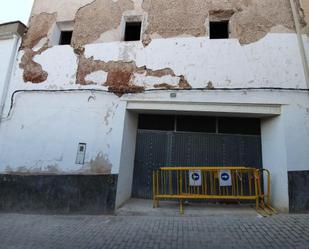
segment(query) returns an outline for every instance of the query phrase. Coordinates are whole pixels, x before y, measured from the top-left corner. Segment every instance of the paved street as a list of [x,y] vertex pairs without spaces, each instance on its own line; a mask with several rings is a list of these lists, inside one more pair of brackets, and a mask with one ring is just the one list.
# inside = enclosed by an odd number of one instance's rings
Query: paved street
[[150,248],[273,248],[309,248],[309,215],[278,215],[266,218],[256,216],[230,217],[225,215],[219,216],[189,217],[169,217],[163,216],[159,217],[147,216],[107,216],[39,215],[5,214],[1,213],[0,218],[0,247],[5,249],[16,248],[30,249],[58,248],[73,249],[82,248],[141,248],[145,249]]

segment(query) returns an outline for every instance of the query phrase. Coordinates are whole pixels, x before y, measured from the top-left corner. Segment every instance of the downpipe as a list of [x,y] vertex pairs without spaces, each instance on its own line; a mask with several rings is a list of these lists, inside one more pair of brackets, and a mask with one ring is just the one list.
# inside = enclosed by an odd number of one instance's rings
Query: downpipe
[[0,105],[0,125],[1,125],[3,118],[3,114],[7,96],[11,78],[12,73],[16,56],[18,52],[17,50],[19,38],[20,37],[15,34],[11,35],[13,36],[14,42],[9,62],[7,71],[4,82]]
[[296,7],[294,0],[290,0],[290,3],[292,11],[294,21],[296,29],[297,36],[300,53],[304,71],[306,82],[307,88],[309,88],[309,74],[308,59],[306,55],[306,54],[304,46],[304,42],[302,38],[301,30],[300,25],[298,13]]

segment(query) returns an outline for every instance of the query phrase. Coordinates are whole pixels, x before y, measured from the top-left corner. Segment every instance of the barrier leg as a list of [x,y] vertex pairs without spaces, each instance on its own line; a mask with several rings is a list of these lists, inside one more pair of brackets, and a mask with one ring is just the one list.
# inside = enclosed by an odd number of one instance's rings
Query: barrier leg
[[258,179],[258,172],[256,169],[254,176],[255,189],[256,205],[256,210],[258,210],[259,206],[259,194]]
[[180,199],[180,214],[184,214],[183,207],[183,201],[184,200]]
[[154,197],[153,202],[153,208],[157,208],[159,204],[159,199],[156,197]]
[[156,181],[155,172],[153,172],[153,178],[152,176],[153,184],[153,208],[157,207],[156,206],[156,184],[155,179]]

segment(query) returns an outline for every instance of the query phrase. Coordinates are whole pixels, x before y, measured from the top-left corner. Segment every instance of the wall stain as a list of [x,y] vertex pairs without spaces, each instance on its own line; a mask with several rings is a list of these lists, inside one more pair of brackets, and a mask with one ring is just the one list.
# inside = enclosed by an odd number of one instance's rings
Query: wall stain
[[209,89],[214,89],[214,85],[213,85],[212,81],[209,81],[207,84],[206,88]]
[[38,167],[34,167],[30,168],[25,166],[20,166],[16,168],[18,169],[13,169],[9,166],[8,165],[5,169],[5,173],[7,174],[22,175],[34,175],[32,174],[42,175],[61,174],[61,172],[58,165],[56,164],[50,164],[52,165],[47,165],[46,168]]
[[99,153],[98,153],[95,159],[92,159],[89,163],[82,167],[83,168],[79,170],[79,173],[88,174],[111,174],[112,165],[107,156],[101,152]]
[[104,117],[104,122],[107,127],[109,123],[109,118],[113,115],[114,117],[114,113],[112,109],[110,108],[108,108],[106,113]]

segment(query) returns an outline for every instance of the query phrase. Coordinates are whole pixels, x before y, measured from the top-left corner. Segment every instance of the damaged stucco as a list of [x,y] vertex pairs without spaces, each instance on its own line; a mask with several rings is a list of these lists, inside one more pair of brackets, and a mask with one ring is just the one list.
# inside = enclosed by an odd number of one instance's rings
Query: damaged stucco
[[73,46],[78,47],[95,41],[99,38],[101,34],[109,30],[117,28],[120,24],[123,13],[127,10],[132,10],[134,7],[134,3],[130,0],[120,0],[116,1],[108,0],[97,0],[79,9],[76,14],[75,19],[74,31],[73,33],[72,42]]
[[48,13],[52,13],[57,12],[57,21],[69,21],[74,19],[77,11],[82,7],[93,2],[95,0],[74,0],[69,1],[61,0],[53,1],[39,0],[35,0],[34,3],[32,11],[32,16],[35,16],[40,14],[43,12]]
[[[291,32],[295,32],[294,23],[289,0],[278,0],[274,1],[264,0],[254,1],[244,1],[246,6],[240,6],[240,9],[232,16],[230,21],[231,33],[231,37],[238,38],[241,44],[248,44],[259,40],[264,37],[267,33],[271,32],[272,28],[277,27],[282,27],[280,31],[286,32],[287,29],[291,31]],[[280,32],[279,28],[276,32]]]
[[[49,32],[54,24],[57,16],[56,13],[51,14],[47,13],[42,13],[32,17],[29,24],[29,28],[23,40],[22,47],[24,53],[22,57],[19,65],[22,70],[23,68],[23,78],[25,82],[40,83],[45,81],[48,77],[48,73],[42,69],[42,66],[38,63],[34,61],[34,57],[40,54],[44,51],[48,49],[48,41],[47,37]],[[37,50],[33,49],[39,42],[40,44],[42,40],[43,42],[40,48]]]
[[[191,87],[184,77],[184,75],[176,76],[172,69],[166,68],[155,70],[150,69],[145,66],[137,67],[134,61],[127,62],[123,61],[110,61],[106,62],[101,60],[94,60],[93,57],[86,58],[83,50],[75,50],[75,51],[79,57],[78,69],[77,71],[76,80],[77,84],[85,85],[92,84],[97,84],[100,82],[95,82],[92,80],[87,80],[87,76],[97,72],[106,72],[106,81],[101,83],[108,88],[106,89],[119,95],[126,93],[131,93],[144,92],[146,85],[144,84],[135,84],[135,80],[138,75],[144,77],[144,78],[151,77],[157,78],[158,81],[162,80],[164,81],[154,84],[154,88],[160,88],[169,89],[178,87],[179,88],[189,88]],[[177,79],[177,85],[174,86],[164,82],[165,76],[169,76]]]
[[304,10],[305,20],[308,26],[309,22],[309,1],[305,0],[303,0],[301,1],[303,10]]
[[299,21],[302,29],[302,33],[307,35],[308,37],[309,35],[309,1],[305,0],[297,0],[296,2],[297,10],[298,8]]
[[56,22],[57,18],[57,13],[41,13],[39,14],[31,17],[29,24],[29,28],[23,40],[22,48],[28,48],[32,49],[41,39],[46,38],[47,38],[49,32],[54,23]]
[[39,83],[43,82],[47,79],[48,75],[48,73],[42,69],[42,66],[38,63],[33,60],[35,56],[35,55],[40,54],[40,52],[36,52],[31,49],[26,48],[28,49],[24,49],[24,53],[21,59],[21,61],[19,65],[22,70],[23,68],[23,80],[26,82]]
[[[238,39],[241,44],[249,44],[257,41],[270,32],[294,32],[294,27],[289,0],[270,1],[266,0],[229,0],[221,1],[209,0],[205,1],[197,0],[188,1],[180,0],[163,1],[159,0],[90,0],[79,1],[75,0],[67,1],[48,2],[41,0],[36,0],[30,21],[29,28],[22,45],[24,52],[20,65],[23,70],[23,78],[25,82],[40,83],[46,81],[49,72],[44,71],[41,65],[34,60],[35,56],[43,52],[53,46],[52,41],[56,39],[54,30],[57,23],[71,21],[74,29],[71,45],[75,51],[81,51],[86,44],[109,41],[122,40],[125,20],[136,18],[142,22],[142,41],[144,46],[148,46],[154,38],[163,38],[195,36],[196,37],[207,36],[209,32],[208,21],[230,20],[230,37]],[[142,75],[158,77],[166,76],[178,77],[178,85],[173,78],[171,82],[157,81],[153,84],[153,88],[162,88],[169,89],[178,87],[183,88],[190,88],[190,84],[186,81],[185,76],[181,75],[176,76],[171,68],[167,73],[165,67],[154,71],[155,75],[151,75],[151,69],[136,66],[134,61],[128,62],[120,61],[100,61],[87,58],[81,53],[77,52],[78,58],[78,70],[76,74],[76,83],[81,85],[97,83],[105,85],[108,90],[120,93],[143,91],[147,84],[134,83],[134,77],[139,83]],[[100,72],[101,82],[94,82],[93,78],[100,77],[94,72]],[[166,74],[159,76],[161,70]]]
[[[30,27],[37,24],[40,20],[36,17],[42,15],[39,13],[53,11],[59,13],[58,21],[68,20],[62,17],[65,9],[69,12],[68,16],[75,22],[72,43],[76,47],[95,42],[102,34],[111,31],[123,32],[117,28],[121,25],[123,15],[143,15],[147,17],[144,26],[144,33],[143,40],[147,43],[153,38],[160,37],[164,38],[182,36],[204,36],[208,34],[208,25],[207,20],[212,19],[231,19],[230,31],[231,37],[239,39],[240,43],[245,44],[253,42],[258,40],[270,32],[272,27],[281,26],[293,32],[294,28],[289,0],[278,0],[274,1],[262,0],[233,0],[221,1],[209,0],[205,1],[197,0],[188,1],[182,0],[163,1],[159,0],[116,0],[106,0],[82,1],[79,8],[76,7],[78,1],[71,0],[72,5],[64,4],[63,0],[56,4],[43,4],[41,0],[37,0],[35,6],[31,20]],[[72,17],[72,10],[76,11],[74,17]],[[222,15],[222,13],[231,13],[228,15]],[[50,5],[54,5],[53,9]]]

